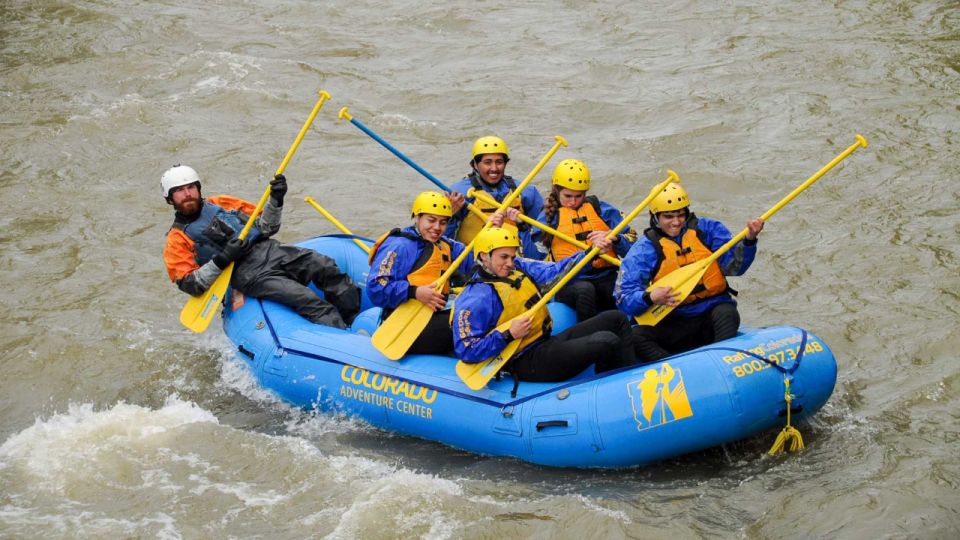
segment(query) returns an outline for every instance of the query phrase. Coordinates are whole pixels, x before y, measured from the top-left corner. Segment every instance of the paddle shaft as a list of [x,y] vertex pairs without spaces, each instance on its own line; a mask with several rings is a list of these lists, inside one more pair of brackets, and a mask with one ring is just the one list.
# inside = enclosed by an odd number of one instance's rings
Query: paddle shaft
[[[584,250],[590,250],[591,246],[521,213],[518,215],[518,219],[523,222],[540,229],[546,232],[578,247]],[[495,203],[495,200],[489,194],[484,191],[471,188],[469,194],[477,199],[489,204]],[[603,253],[598,256],[604,260],[616,266],[620,266],[620,260]]]
[[[312,197],[307,196],[304,200],[334,225],[338,229],[345,234],[352,236],[356,236],[338,220],[324,208]],[[351,240],[368,254],[370,253],[370,248],[356,237]]]
[[[423,168],[399,150],[397,149],[358,120],[349,114],[347,106],[340,110],[339,117],[346,119],[362,131],[372,138],[397,157],[412,167],[436,186],[446,192],[452,192],[452,189]],[[471,203],[467,203],[467,209],[485,221],[489,216],[480,209]],[[566,146],[565,140],[562,146]]]
[[409,165],[442,190],[448,192],[451,190],[439,180],[408,157],[351,115],[348,111],[348,107],[343,107],[339,112],[338,117],[342,119],[346,119],[381,145],[400,159]]
[[[325,91],[322,90],[317,93],[320,97],[314,106],[310,114],[298,133],[298,134],[276,171],[274,176],[282,174],[298,148],[302,140],[312,124],[324,103],[332,96]],[[269,183],[257,206],[244,227],[238,237],[241,241],[245,238],[253,224],[254,220],[258,216],[266,202],[271,192],[271,187]]]
[[[865,147],[869,145],[863,135],[856,135],[857,141],[832,160],[767,211],[760,216],[759,220],[766,221],[802,192],[808,188],[830,170],[860,147]],[[706,268],[745,237],[749,233],[749,228],[744,228],[739,233],[708,257],[700,262],[700,266]]]

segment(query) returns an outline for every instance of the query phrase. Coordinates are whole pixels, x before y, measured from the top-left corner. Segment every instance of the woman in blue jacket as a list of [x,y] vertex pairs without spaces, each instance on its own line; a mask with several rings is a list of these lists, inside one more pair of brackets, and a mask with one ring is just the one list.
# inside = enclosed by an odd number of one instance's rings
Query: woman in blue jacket
[[[581,160],[567,159],[560,162],[554,170],[551,189],[538,220],[569,236],[588,244],[598,238],[602,238],[623,220],[623,214],[618,208],[587,194],[590,187],[590,171]],[[576,310],[578,321],[583,321],[602,311],[616,309],[613,293],[617,275],[617,267],[597,256],[581,276],[567,283],[556,295],[556,300]],[[549,254],[549,260],[559,261],[583,250],[572,243],[539,231],[537,235]],[[628,227],[615,238],[605,254],[614,258],[626,256],[636,236],[634,231]]]
[[[417,196],[412,206],[413,225],[402,229],[394,229],[380,237],[371,249],[370,258],[371,267],[367,282],[367,293],[373,304],[383,308],[381,318],[385,319],[403,302],[414,300],[431,307],[435,313],[426,327],[407,352],[415,354],[446,354],[454,350],[449,323],[449,310],[444,310],[450,289],[449,279],[441,291],[435,290],[435,283],[465,248],[462,243],[443,237],[450,218],[463,203],[463,198],[455,195],[450,198],[440,193],[429,191]],[[466,275],[474,262],[469,254],[458,269]]]
[[650,204],[650,226],[622,260],[614,294],[618,307],[630,317],[641,314],[654,304],[677,306],[655,326],[636,326],[632,335],[639,360],[645,363],[659,360],[670,355],[735,336],[739,328],[740,318],[733,295],[737,293],[727,285],[726,277],[743,275],[755,259],[757,238],[764,224],[759,218],[747,221],[748,232],[744,239],[710,265],[691,294],[680,302],[678,292],[668,287],[659,287],[647,292],[647,287],[679,268],[706,258],[732,238],[730,231],[719,221],[698,217],[689,211],[689,199],[683,187],[672,182]]

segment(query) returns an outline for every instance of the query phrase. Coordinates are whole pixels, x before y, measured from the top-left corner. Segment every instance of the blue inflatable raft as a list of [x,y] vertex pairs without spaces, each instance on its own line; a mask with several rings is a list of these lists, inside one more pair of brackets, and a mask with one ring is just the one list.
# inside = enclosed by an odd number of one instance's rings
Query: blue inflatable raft
[[[590,370],[564,383],[520,383],[516,397],[512,397],[513,379],[494,380],[481,391],[470,391],[455,374],[455,357],[414,354],[391,362],[372,346],[369,336],[375,329],[380,312],[364,298],[365,309],[348,331],[312,324],[282,305],[230,293],[224,312],[224,329],[261,385],[295,406],[351,414],[379,428],[428,439],[479,454],[511,457],[547,466],[616,468],[641,465],[749,437],[761,431],[782,428],[786,423],[785,376],[790,382],[792,421],[820,410],[831,394],[836,380],[836,359],[822,339],[799,328],[784,326],[742,330],[735,338],[671,357],[661,362],[597,375]],[[331,257],[361,285],[369,272],[366,254],[347,236],[323,236],[299,244]],[[550,304],[556,328],[561,329],[573,321],[572,311],[562,305]]]

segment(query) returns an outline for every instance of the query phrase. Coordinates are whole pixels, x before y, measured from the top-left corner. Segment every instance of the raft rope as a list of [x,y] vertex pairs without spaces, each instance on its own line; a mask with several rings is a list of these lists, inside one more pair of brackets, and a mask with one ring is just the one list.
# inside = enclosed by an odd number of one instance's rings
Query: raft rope
[[804,445],[801,433],[791,425],[791,404],[794,397],[791,392],[790,383],[790,377],[786,375],[783,378],[785,387],[784,399],[787,405],[786,412],[786,425],[778,435],[772,447],[768,452],[768,455],[777,455],[783,452],[788,441],[790,441],[789,452],[795,452],[804,448]]

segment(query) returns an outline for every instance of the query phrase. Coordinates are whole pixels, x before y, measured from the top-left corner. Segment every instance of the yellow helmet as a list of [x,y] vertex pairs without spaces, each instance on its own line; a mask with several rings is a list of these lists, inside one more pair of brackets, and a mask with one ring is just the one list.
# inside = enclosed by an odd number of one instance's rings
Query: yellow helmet
[[551,184],[577,191],[587,191],[590,187],[590,175],[589,170],[585,164],[581,161],[576,159],[565,159],[558,164],[554,171]]
[[652,214],[657,214],[668,211],[683,209],[689,207],[689,198],[684,188],[676,183],[670,183],[658,194],[651,203],[649,209]]
[[474,246],[474,256],[477,260],[480,253],[488,253],[498,248],[505,247],[514,247],[519,248],[520,244],[517,234],[514,230],[506,228],[491,227],[481,231],[475,238],[473,242]]
[[485,136],[476,140],[472,149],[472,161],[476,160],[477,156],[485,154],[494,154],[498,153],[503,154],[506,159],[509,160],[509,154],[506,142],[502,139],[496,136]]
[[420,214],[427,213],[447,217],[452,217],[453,213],[451,202],[445,195],[434,191],[427,191],[419,194],[413,202],[411,211],[412,213],[411,217],[415,217]]

